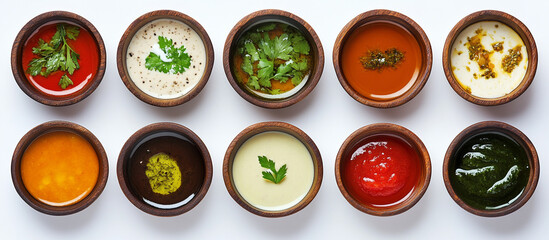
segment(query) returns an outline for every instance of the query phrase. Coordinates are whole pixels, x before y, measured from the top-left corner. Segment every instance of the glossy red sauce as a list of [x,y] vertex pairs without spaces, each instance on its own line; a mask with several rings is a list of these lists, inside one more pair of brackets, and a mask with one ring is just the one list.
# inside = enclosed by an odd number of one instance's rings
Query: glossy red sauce
[[[80,57],[78,61],[80,68],[74,71],[73,75],[69,75],[66,71],[58,71],[51,73],[47,78],[40,75],[32,76],[27,73],[27,78],[33,87],[47,95],[61,97],[76,94],[81,90],[86,89],[97,72],[99,63],[99,56],[97,44],[95,40],[89,32],[77,24],[62,22],[52,22],[38,28],[30,37],[24,45],[22,59],[23,68],[26,72],[30,61],[34,58],[40,57],[32,53],[32,48],[38,46],[39,39],[49,42],[57,30],[56,25],[60,23],[79,26],[80,32],[76,40],[67,39],[70,46]],[[65,73],[72,80],[73,84],[64,89],[58,85],[59,81]]]
[[420,171],[420,160],[418,155],[411,145],[398,137],[390,135],[375,135],[362,140],[354,146],[349,155],[344,159],[342,167],[342,179],[346,189],[354,199],[365,204],[381,207],[394,205],[406,199],[418,183]]

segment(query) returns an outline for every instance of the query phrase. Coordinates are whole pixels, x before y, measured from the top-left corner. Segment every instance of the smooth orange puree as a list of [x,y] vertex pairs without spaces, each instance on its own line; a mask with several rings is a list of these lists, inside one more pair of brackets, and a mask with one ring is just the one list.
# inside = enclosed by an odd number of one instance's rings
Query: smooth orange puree
[[[346,41],[343,47],[341,63],[344,75],[351,87],[364,97],[376,100],[390,100],[400,96],[411,88],[418,76],[422,61],[421,51],[418,43],[412,34],[402,27],[396,24],[383,21],[378,21],[366,24],[354,30]],[[404,59],[393,67],[387,67],[375,70],[364,68],[360,60],[370,52],[379,51],[383,52],[395,48],[404,54]]]
[[92,190],[97,182],[99,169],[99,163],[97,155],[94,149],[90,143],[78,134],[66,131],[56,131],[41,135],[37,138],[28,146],[23,155],[21,162],[21,173],[23,182],[26,188],[33,197],[40,201],[52,206],[64,206],[73,204],[85,198]]

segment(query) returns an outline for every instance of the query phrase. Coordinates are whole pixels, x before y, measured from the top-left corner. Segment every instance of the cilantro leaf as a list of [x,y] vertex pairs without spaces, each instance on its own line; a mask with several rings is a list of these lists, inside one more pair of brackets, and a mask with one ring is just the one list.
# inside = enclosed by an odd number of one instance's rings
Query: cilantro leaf
[[45,66],[47,60],[44,58],[36,58],[30,61],[32,62],[29,63],[29,67],[27,70],[27,74],[28,72],[31,76],[35,76],[39,74]]
[[[48,43],[42,39],[39,39],[37,46],[32,48],[32,53],[40,56],[31,60],[28,65],[26,72],[32,76],[40,75],[47,78],[51,73],[58,71],[67,71],[71,76],[80,66],[78,62],[79,56],[70,46],[67,41],[67,38],[75,41],[79,34],[79,28],[75,26],[64,24],[57,24],[55,33]],[[73,84],[72,80],[66,74],[61,77],[58,85],[63,89],[64,89]]]
[[301,71],[306,70],[308,66],[307,59],[303,59],[303,60],[295,62],[292,63],[292,68],[296,70]]
[[62,89],[66,89],[68,86],[69,85],[73,85],[73,83],[71,79],[66,75],[66,74],[62,76],[58,84]]
[[275,57],[275,53],[272,42],[271,41],[267,33],[264,33],[263,40],[262,38],[259,42],[259,47],[262,52],[270,59],[274,59]]
[[273,39],[274,51],[273,49],[274,55],[273,59],[276,58],[284,60],[289,60],[290,58],[290,53],[291,53],[293,49],[291,45],[291,42],[287,34],[282,34],[282,35]]
[[254,75],[253,74],[253,67],[252,62],[250,58],[252,57],[250,56],[245,56],[244,58],[241,66],[242,70],[250,76]]
[[288,74],[286,73],[291,72],[289,71],[293,70],[292,65],[290,62],[286,62],[286,63],[279,66],[277,70],[277,73],[272,77],[276,80],[278,80],[282,83],[286,82],[288,79],[288,77],[292,77]]
[[285,177],[287,170],[286,164],[285,164],[277,171],[275,166],[275,162],[273,160],[269,159],[265,156],[258,156],[258,160],[261,166],[262,167],[267,169],[271,171],[262,171],[263,178],[272,182],[276,184],[280,183]]
[[254,45],[252,41],[246,41],[244,44],[245,49],[246,51],[252,58],[251,60],[254,62],[259,60],[260,59],[259,54]]
[[310,47],[307,40],[301,35],[299,34],[292,34],[291,38],[291,42],[294,50],[295,52],[303,54],[308,55],[310,50]]
[[78,38],[79,32],[80,32],[78,27],[74,26],[67,26],[66,29],[66,34],[67,38],[71,39],[72,40],[76,40],[77,36]]
[[301,82],[303,79],[303,73],[299,71],[295,71],[294,73],[293,71],[292,83],[295,87],[296,86],[301,83]]
[[161,72],[166,73],[176,74],[185,72],[190,66],[191,60],[190,56],[185,52],[186,48],[183,46],[176,48],[173,44],[173,40],[159,35],[158,40],[158,46],[165,57],[166,61],[163,60],[161,56],[151,51],[145,60],[145,66],[147,69]]
[[259,84],[258,79],[256,76],[251,76],[248,80],[248,86],[249,86],[255,89],[255,90],[259,90],[261,88]]
[[264,25],[257,28],[257,32],[267,32],[272,30],[276,28],[276,24],[274,23],[270,23],[265,25]]
[[264,59],[260,59],[258,66],[259,70],[258,71],[259,84],[264,87],[271,87],[271,81],[270,83],[271,76],[274,70],[274,63],[271,61]]

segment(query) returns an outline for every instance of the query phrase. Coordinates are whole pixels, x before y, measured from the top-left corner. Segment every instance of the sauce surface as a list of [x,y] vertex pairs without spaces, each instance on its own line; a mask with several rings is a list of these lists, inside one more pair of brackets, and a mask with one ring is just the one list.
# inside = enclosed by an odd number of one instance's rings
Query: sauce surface
[[[451,60],[452,73],[464,90],[475,96],[486,98],[496,98],[504,96],[518,87],[524,78],[528,65],[528,52],[520,36],[512,29],[503,23],[494,21],[483,21],[471,25],[464,29],[456,38],[452,47],[450,56]],[[520,61],[516,61],[512,68],[505,68],[506,56],[511,56],[510,51],[516,48],[520,54]]]
[[63,131],[56,131],[41,135],[32,142],[27,148],[22,156],[21,165],[21,176],[26,189],[33,197],[42,202],[52,206],[67,206],[78,202],[86,197],[92,190],[97,182],[99,171],[99,163],[97,155],[93,147],[89,142],[79,135],[71,132]]
[[491,210],[505,207],[513,203],[522,193],[528,181],[529,175],[529,167],[528,159],[524,150],[520,145],[509,137],[500,133],[488,132],[473,136],[465,141],[459,148],[453,159],[453,164],[450,165],[449,173],[452,186],[457,195],[466,203],[473,208]]
[[[26,73],[27,78],[33,87],[47,95],[59,97],[63,97],[71,95],[76,95],[87,88],[97,73],[99,62],[99,56],[97,44],[92,35],[84,28],[74,23],[62,22],[50,22],[39,28],[33,33],[25,43],[23,48],[22,63],[23,69],[27,70],[28,67],[33,58],[40,57],[34,53],[32,48],[37,47],[40,39],[49,42],[56,32],[56,25],[61,23],[78,27],[80,32],[76,40],[68,39],[67,42],[74,51],[80,55],[78,61],[80,68],[75,70],[71,76],[64,71],[56,71],[52,73],[46,78],[40,75],[32,76],[28,73]],[[61,77],[66,74],[72,80],[73,84],[64,89],[59,86],[59,82]]]
[[[351,87],[364,97],[376,100],[390,100],[398,97],[407,92],[413,85],[417,79],[422,62],[421,50],[417,41],[412,34],[402,27],[395,24],[383,21],[376,21],[364,25],[354,30],[344,44],[341,57],[341,65],[344,75]],[[397,64],[393,67],[388,67],[376,70],[370,69],[365,69],[360,60],[370,52],[379,51],[383,52],[392,49],[396,49],[400,52],[404,53],[404,58]]]
[[[292,207],[301,201],[308,193],[312,185],[314,177],[314,167],[313,160],[308,150],[304,144],[296,138],[288,134],[274,131],[257,134],[253,136],[243,143],[236,153],[232,167],[232,176],[235,187],[237,191],[247,202],[256,207],[265,210],[272,211],[283,210]],[[277,184],[263,179],[262,174],[266,169],[261,167],[258,161],[258,156],[265,156],[274,161],[277,169],[286,164],[288,169],[285,179],[281,182]]]
[[[151,135],[140,142],[134,149],[127,164],[126,169],[130,185],[133,192],[146,203],[154,207],[162,209],[173,209],[184,205],[193,199],[202,187],[203,181],[205,177],[205,170],[204,161],[200,152],[197,146],[186,138],[177,134],[165,132]],[[156,164],[149,164],[150,161],[159,159],[160,158],[168,158],[177,164],[178,169],[170,168],[170,173],[174,173],[175,177],[171,179],[168,183],[173,185],[168,189],[161,189],[157,186],[154,186],[154,178],[151,178],[151,166]],[[162,186],[166,185],[165,181]],[[177,181],[180,183],[172,183]]]
[[398,137],[390,135],[375,135],[366,138],[357,143],[345,159],[342,166],[342,179],[346,189],[357,201],[370,205],[380,207],[394,205],[406,199],[408,195],[412,192],[418,183],[421,170],[419,157],[415,150],[406,142]]
[[[180,97],[184,95],[194,88],[203,77],[206,65],[206,49],[201,37],[195,30],[183,22],[171,19],[158,19],[147,24],[140,28],[132,38],[128,47],[126,55],[126,65],[128,72],[130,78],[140,90],[153,97],[163,99],[168,99]],[[166,73],[159,71],[151,70],[146,67],[146,59],[152,53],[159,54],[164,62],[171,62],[159,47],[159,35],[173,41],[173,46],[177,48],[184,47],[191,60],[190,65],[183,73]]]

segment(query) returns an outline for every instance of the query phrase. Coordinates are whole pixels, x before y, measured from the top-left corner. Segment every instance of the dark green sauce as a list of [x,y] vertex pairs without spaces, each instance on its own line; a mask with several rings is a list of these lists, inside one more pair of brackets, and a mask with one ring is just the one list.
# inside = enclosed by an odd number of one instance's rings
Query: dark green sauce
[[516,142],[508,136],[500,133],[492,132],[486,132],[475,135],[463,142],[454,155],[449,170],[450,181],[455,192],[464,202],[474,208],[479,209],[493,210],[505,207],[514,202],[522,193],[528,181],[530,168],[525,150]]

